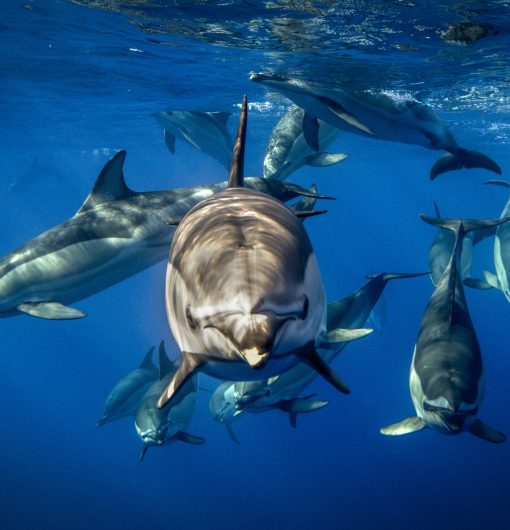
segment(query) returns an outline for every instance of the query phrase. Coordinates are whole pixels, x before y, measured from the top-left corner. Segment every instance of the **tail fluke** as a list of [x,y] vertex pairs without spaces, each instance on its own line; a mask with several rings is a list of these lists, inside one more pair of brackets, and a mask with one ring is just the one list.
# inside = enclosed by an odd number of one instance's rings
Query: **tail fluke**
[[448,171],[475,168],[483,168],[498,174],[502,174],[502,171],[498,164],[488,156],[476,151],[459,148],[455,154],[449,152],[442,155],[436,162],[431,169],[430,174],[430,179],[433,180],[439,175]]
[[433,218],[424,214],[420,214],[421,219],[427,223],[435,226],[452,230],[456,235],[463,229],[464,234],[474,230],[487,229],[504,223],[510,220],[510,217],[506,217],[498,219],[486,220],[467,219],[441,218]]

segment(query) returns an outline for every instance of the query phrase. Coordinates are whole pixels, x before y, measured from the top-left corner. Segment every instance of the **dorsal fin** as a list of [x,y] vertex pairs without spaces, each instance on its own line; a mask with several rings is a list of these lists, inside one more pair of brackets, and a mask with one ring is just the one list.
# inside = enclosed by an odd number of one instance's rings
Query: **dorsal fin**
[[173,364],[168,357],[166,353],[164,345],[164,341],[162,340],[159,346],[158,356],[159,360],[159,378],[160,380],[171,371],[174,369]]
[[152,362],[152,356],[155,348],[151,347],[147,354],[145,356],[139,367],[140,368],[150,369],[154,367],[153,363]]
[[123,199],[131,196],[136,193],[129,189],[124,180],[123,169],[124,162],[126,155],[126,151],[122,150],[117,153],[106,163],[98,177],[92,190],[83,204],[77,213],[82,213],[100,204],[117,199]]
[[233,153],[227,188],[243,187],[244,181],[244,156],[246,139],[247,117],[247,98],[245,94],[243,97],[238,127]]

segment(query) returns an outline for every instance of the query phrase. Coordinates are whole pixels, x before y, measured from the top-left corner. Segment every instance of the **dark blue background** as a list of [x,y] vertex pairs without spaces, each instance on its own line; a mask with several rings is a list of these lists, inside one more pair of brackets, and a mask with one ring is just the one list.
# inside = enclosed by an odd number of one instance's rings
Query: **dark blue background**
[[[130,418],[96,429],[106,395],[122,375],[135,368],[149,347],[164,338],[171,353],[176,354],[164,311],[164,264],[158,265],[75,306],[89,314],[81,321],[50,322],[23,316],[0,320],[0,529],[179,528],[202,529],[308,529],[312,528],[451,529],[510,529],[509,446],[488,444],[467,434],[451,438],[429,430],[401,438],[384,438],[378,429],[414,413],[408,389],[408,372],[418,327],[433,287],[428,277],[390,282],[384,297],[388,317],[383,329],[347,348],[334,366],[353,390],[351,396],[340,395],[319,379],[310,388],[330,403],[325,409],[299,418],[296,431],[281,412],[247,416],[235,426],[241,445],[233,445],[224,428],[214,423],[207,412],[208,393],[201,393],[189,431],[208,440],[202,447],[177,443],[149,452],[142,465],[137,458],[142,447]],[[223,109],[233,111],[245,91],[251,102],[246,173],[260,175],[266,142],[287,102],[248,82],[248,71],[311,65],[328,58],[314,50],[294,54],[290,48],[274,52],[271,39],[245,49],[236,42],[222,46],[165,34],[166,45],[156,43],[125,15],[59,1],[3,2],[0,26],[0,128],[0,250],[2,254],[76,213],[105,162],[118,149],[127,149],[126,180],[137,191],[223,181],[226,172],[219,164],[178,141],[174,157],[165,150],[161,130],[149,113],[167,108]],[[482,182],[493,175],[476,169],[443,175],[431,184],[427,172],[440,153],[409,145],[374,141],[343,134],[330,150],[352,153],[347,161],[328,169],[303,168],[290,179],[304,186],[316,182],[321,192],[338,197],[337,203],[327,203],[328,215],[306,221],[322,270],[329,301],[345,296],[364,283],[366,274],[387,271],[424,271],[435,230],[418,219],[418,212],[432,213],[435,199],[446,216],[498,217],[508,197],[504,188],[484,188]],[[508,174],[508,89],[498,70],[508,59],[505,33],[469,48],[446,44],[437,35],[446,22],[439,16],[434,30],[434,14],[424,7],[430,42],[414,55],[368,54],[366,76],[358,63],[353,64],[357,84],[418,92],[450,126],[461,145],[491,155]],[[489,424],[510,435],[508,374],[509,307],[501,292],[468,292],[468,301],[484,355],[487,389],[480,416]],[[492,268],[492,241],[475,249],[474,276]],[[373,68],[388,72],[388,78],[371,76]],[[29,170],[36,158],[41,165],[35,175]],[[213,389],[215,381],[204,378],[202,385]],[[315,16],[297,12],[297,21]],[[419,76],[435,67],[435,77]],[[456,77],[465,64],[466,78]],[[242,23],[247,7],[238,10]],[[339,65],[339,51],[330,60]],[[235,19],[236,5],[228,13]]]

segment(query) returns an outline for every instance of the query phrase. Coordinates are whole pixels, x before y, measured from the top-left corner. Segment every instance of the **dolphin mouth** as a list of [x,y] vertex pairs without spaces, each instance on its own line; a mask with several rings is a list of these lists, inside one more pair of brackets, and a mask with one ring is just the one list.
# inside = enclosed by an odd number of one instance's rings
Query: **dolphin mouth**
[[452,434],[458,434],[462,429],[467,419],[471,416],[475,416],[478,412],[478,406],[468,409],[460,409],[456,410],[434,405],[424,401],[423,407],[427,412],[431,412],[438,415],[443,420],[445,428]]

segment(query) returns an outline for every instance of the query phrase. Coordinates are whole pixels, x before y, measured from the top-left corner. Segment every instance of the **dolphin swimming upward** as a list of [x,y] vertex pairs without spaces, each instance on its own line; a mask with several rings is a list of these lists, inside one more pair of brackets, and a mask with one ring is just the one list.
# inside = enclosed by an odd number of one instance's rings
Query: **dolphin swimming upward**
[[[80,209],[73,217],[38,236],[0,259],[0,318],[23,313],[46,319],[71,319],[84,317],[85,313],[66,305],[92,295],[161,261],[168,255],[168,250],[175,228],[165,223],[180,218],[192,207],[204,199],[226,188],[227,183],[153,192],[135,192],[127,187],[122,173],[126,152],[121,150],[107,162],[97,179],[93,189]],[[250,178],[245,180],[247,186],[274,195],[284,201],[300,196],[318,196],[298,186],[273,180]]]
[[161,341],[158,354],[159,360],[159,376],[140,401],[135,418],[135,428],[144,445],[140,457],[142,461],[148,448],[152,446],[161,446],[176,441],[180,441],[198,446],[205,442],[204,438],[193,435],[185,431],[193,415],[198,389],[197,376],[190,379],[182,386],[169,407],[162,410],[157,407],[157,400],[173,376],[179,365],[180,358],[173,362],[168,359],[164,346],[165,342]]
[[318,140],[319,120],[346,131],[378,139],[419,145],[434,150],[441,149],[448,152],[439,158],[430,171],[430,178],[434,180],[439,174],[452,170],[479,167],[501,174],[501,169],[493,160],[484,154],[459,147],[452,134],[431,109],[415,100],[396,100],[384,94],[375,94],[359,91],[351,91],[343,87],[328,88],[312,85],[297,79],[290,79],[275,75],[260,73],[250,73],[250,79],[282,94],[304,110],[303,127],[304,136],[313,149],[318,150],[319,146]]
[[486,425],[477,417],[483,394],[483,375],[482,358],[478,341],[467,307],[460,269],[462,243],[465,233],[498,225],[510,219],[487,221],[431,218],[421,214],[422,219],[433,225],[451,230],[455,233],[455,242],[449,263],[436,287],[422,320],[413,356],[410,373],[410,389],[416,415],[381,429],[381,433],[387,435],[401,435],[421,430],[427,426],[447,434],[458,434],[464,430],[490,442],[502,442],[506,440],[503,434]]
[[[243,180],[247,111],[247,100],[244,96],[227,189],[203,201],[192,209],[179,223],[172,242],[167,270],[166,287],[166,303],[169,325],[182,354],[183,360],[176,374],[159,400],[158,406],[163,407],[186,381],[199,371],[221,379],[238,380],[261,379],[280,373],[301,361],[310,365],[341,391],[348,391],[343,383],[322,360],[315,349],[315,339],[325,333],[326,304],[324,290],[314,252],[298,215],[269,195],[245,188]],[[336,330],[323,340],[333,335],[336,341],[349,340],[367,331]]]
[[304,165],[324,167],[336,164],[350,156],[344,153],[334,154],[322,151],[334,140],[339,133],[338,129],[325,122],[321,122],[318,133],[318,141],[321,151],[316,153],[308,144],[303,135],[303,121],[304,111],[299,107],[293,106],[281,119],[273,130],[267,147],[263,165],[263,178],[272,178],[280,180],[284,180],[292,173]]

